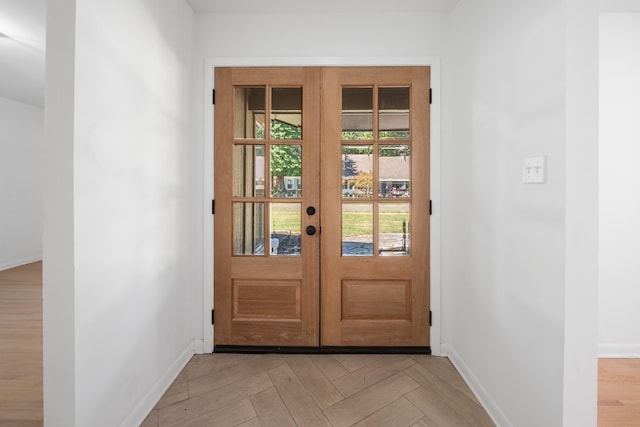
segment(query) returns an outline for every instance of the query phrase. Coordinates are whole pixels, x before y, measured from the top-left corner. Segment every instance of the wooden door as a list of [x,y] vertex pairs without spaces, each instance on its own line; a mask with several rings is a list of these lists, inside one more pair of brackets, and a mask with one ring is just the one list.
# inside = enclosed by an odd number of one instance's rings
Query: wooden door
[[216,68],[215,143],[215,326],[215,348],[227,346],[384,347],[428,347],[429,334],[429,67],[371,67],[359,68]]
[[321,342],[323,346],[426,347],[429,343],[429,67],[383,67],[379,68],[324,68],[323,73],[322,140],[322,283]]
[[257,68],[217,68],[215,74],[216,96],[215,113],[215,180],[214,305],[215,309],[214,344],[237,346],[319,346],[319,233],[312,234],[314,227],[319,229],[319,128],[320,70],[316,68],[261,69]]

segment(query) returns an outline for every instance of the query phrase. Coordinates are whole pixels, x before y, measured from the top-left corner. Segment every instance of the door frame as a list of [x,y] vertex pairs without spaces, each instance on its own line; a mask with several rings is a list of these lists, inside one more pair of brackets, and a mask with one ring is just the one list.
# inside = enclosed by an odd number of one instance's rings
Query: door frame
[[213,219],[211,213],[211,201],[214,197],[214,127],[212,97],[214,86],[214,72],[216,67],[278,67],[313,66],[431,66],[431,86],[433,93],[430,122],[430,192],[433,208],[430,220],[430,300],[432,315],[432,325],[430,329],[430,346],[432,355],[441,356],[441,263],[440,239],[441,233],[440,153],[441,117],[441,73],[440,58],[429,56],[416,57],[362,57],[296,58],[298,57],[268,58],[249,57],[245,58],[225,57],[207,58],[204,65],[203,100],[204,127],[203,132],[203,185],[202,214],[203,227],[202,268],[202,319],[203,345],[202,352],[210,354],[213,350],[213,326],[211,322],[211,313],[214,297],[213,275],[214,235]]

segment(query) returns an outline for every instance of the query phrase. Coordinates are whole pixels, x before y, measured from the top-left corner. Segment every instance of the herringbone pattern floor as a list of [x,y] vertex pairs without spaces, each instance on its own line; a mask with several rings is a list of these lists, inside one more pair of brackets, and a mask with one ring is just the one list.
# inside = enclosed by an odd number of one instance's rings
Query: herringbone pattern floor
[[194,356],[156,406],[144,423],[143,427],[186,426],[312,426],[494,426],[492,422],[457,372],[447,359],[421,355],[258,355],[215,354]]

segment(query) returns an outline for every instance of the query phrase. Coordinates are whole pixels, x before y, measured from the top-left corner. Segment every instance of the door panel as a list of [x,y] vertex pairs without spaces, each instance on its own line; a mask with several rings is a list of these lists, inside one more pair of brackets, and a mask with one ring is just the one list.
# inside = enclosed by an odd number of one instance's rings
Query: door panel
[[216,316],[214,344],[218,345],[319,346],[319,237],[300,233],[308,226],[319,227],[319,215],[308,215],[305,210],[309,205],[319,209],[319,85],[320,70],[309,68],[264,69],[218,68],[216,72],[215,145],[215,179],[214,188],[216,201],[215,228],[214,293]]
[[383,67],[379,68],[323,68],[322,175],[322,314],[322,346],[429,346],[429,209],[429,69],[425,67]]
[[429,346],[429,211],[429,67],[423,67],[335,68],[216,68],[215,145],[215,258],[214,262],[215,344],[229,346],[400,346],[423,347]]

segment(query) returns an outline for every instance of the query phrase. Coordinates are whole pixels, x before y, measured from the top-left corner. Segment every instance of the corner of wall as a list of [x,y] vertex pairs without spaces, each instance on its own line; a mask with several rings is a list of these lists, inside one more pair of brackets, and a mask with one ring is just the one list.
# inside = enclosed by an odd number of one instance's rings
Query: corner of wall
[[200,339],[194,339],[193,342],[193,350],[194,354],[203,354],[205,353],[204,346],[204,340]]

